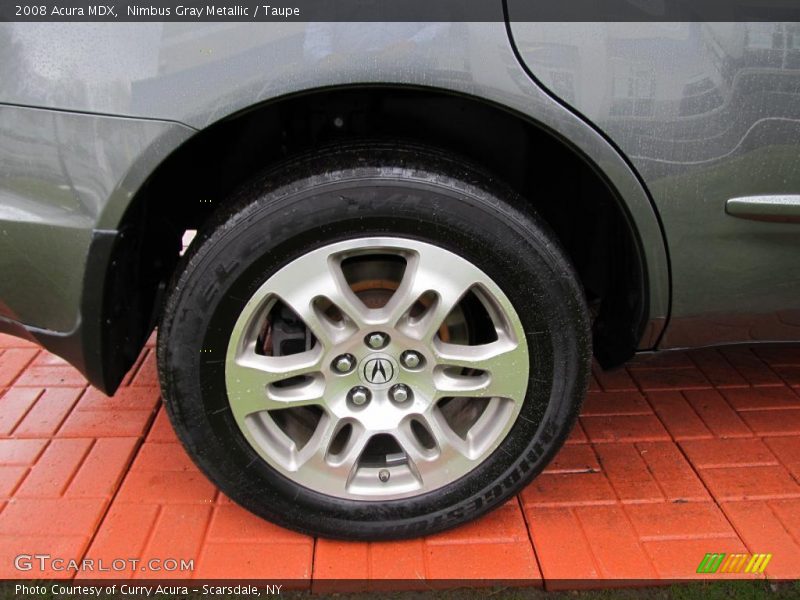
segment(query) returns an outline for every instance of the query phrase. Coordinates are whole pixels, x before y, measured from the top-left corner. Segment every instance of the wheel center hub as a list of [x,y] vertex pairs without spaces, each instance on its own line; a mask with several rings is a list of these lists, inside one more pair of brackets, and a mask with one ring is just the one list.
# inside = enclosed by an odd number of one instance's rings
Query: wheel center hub
[[398,372],[398,368],[397,364],[393,358],[386,354],[369,354],[362,362],[359,368],[359,373],[360,377],[364,383],[372,387],[384,387],[390,385],[394,380]]

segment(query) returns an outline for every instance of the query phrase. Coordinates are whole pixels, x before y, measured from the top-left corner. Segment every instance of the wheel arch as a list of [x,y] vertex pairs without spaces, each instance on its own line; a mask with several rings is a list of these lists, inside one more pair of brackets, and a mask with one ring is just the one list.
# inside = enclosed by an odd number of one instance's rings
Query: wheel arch
[[141,349],[159,311],[161,294],[178,262],[183,232],[201,227],[232,190],[260,170],[314,145],[357,137],[404,139],[460,154],[500,178],[522,195],[550,224],[576,264],[583,284],[593,301],[601,297],[596,313],[595,352],[603,365],[620,364],[636,350],[653,348],[669,313],[668,262],[659,220],[642,184],[625,160],[594,128],[556,103],[543,112],[523,111],[512,100],[507,104],[437,88],[380,84],[311,89],[254,105],[217,121],[176,146],[129,199],[118,196],[104,210],[97,229],[119,231],[106,260],[95,265],[96,301],[101,314],[99,330],[104,356],[119,355],[95,367],[94,383],[110,393],[115,389]]

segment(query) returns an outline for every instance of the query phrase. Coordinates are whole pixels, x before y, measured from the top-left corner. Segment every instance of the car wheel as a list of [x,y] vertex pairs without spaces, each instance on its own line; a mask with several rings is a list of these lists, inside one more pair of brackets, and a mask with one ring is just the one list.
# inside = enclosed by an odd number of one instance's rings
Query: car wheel
[[551,231],[514,193],[467,163],[421,147],[362,144],[332,149],[297,159],[263,175],[243,187],[196,240],[175,277],[159,329],[159,370],[167,410],[177,433],[194,461],[226,495],[260,516],[300,532],[345,539],[389,539],[431,534],[477,517],[511,497],[544,468],[568,436],[586,390],[590,365],[589,321],[582,291],[572,268]]

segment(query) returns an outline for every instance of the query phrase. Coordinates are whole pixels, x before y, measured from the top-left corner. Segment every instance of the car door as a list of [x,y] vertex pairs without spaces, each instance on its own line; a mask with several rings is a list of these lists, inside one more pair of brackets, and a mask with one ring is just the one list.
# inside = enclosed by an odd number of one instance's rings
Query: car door
[[646,183],[665,228],[672,268],[672,318],[661,345],[672,347],[755,340],[800,340],[800,230],[800,27],[799,23],[630,23],[551,23],[516,21],[526,3],[522,0],[508,0],[511,38],[530,74],[562,102],[582,114],[622,150]]

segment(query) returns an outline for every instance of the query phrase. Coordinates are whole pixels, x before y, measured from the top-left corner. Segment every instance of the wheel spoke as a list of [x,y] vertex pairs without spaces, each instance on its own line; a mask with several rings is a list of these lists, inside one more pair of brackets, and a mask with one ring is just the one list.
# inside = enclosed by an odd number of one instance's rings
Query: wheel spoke
[[340,429],[341,424],[337,419],[326,416],[320,423],[309,441],[297,455],[298,466],[312,468],[319,473],[324,473],[324,477],[343,490],[357,468],[359,459],[370,438],[368,432],[358,424],[352,425],[352,430],[343,448],[334,455],[330,451],[332,443]]
[[[277,290],[276,295],[299,316],[323,346],[328,347],[347,338],[360,328],[365,326],[364,316],[368,311],[349,286],[341,269],[341,261],[334,257],[327,257],[306,265],[302,273],[288,272],[279,272],[272,287]],[[338,309],[344,318],[344,322],[335,322],[321,312],[318,301],[325,298]]]
[[[527,369],[527,354],[519,345],[504,335],[496,341],[488,344],[473,346],[460,345],[437,342],[434,346],[437,364],[434,374],[434,382],[438,397],[456,396],[479,397],[503,397],[521,401],[527,386],[527,381],[515,375],[522,369]],[[460,368],[473,369],[478,373],[464,375],[455,372]]]
[[[226,364],[228,394],[231,405],[236,412],[243,416],[259,411],[281,409],[321,403],[323,399],[324,381],[320,372],[322,351],[311,350],[306,352],[283,357],[269,357],[247,352]],[[275,387],[277,383],[301,376],[310,376],[309,380],[285,387]]]
[[425,447],[416,436],[411,428],[409,423],[399,428],[394,437],[405,454],[409,462],[412,469],[420,479],[424,481],[424,476],[428,469],[430,464],[438,458],[438,451],[435,449],[430,449]]
[[397,437],[398,442],[406,454],[409,461],[413,464],[413,468],[424,483],[425,477],[433,471],[444,468],[446,463],[457,461],[472,460],[471,451],[468,443],[456,434],[438,410],[433,407],[418,417],[435,441],[436,448],[431,450],[424,447],[409,427],[402,427]]
[[380,317],[382,322],[393,328],[400,320],[411,308],[414,304],[425,291],[420,289],[417,273],[419,266],[419,254],[413,254],[406,257],[406,266],[401,280],[398,286],[385,306],[380,310],[381,314]]
[[[471,268],[458,267],[445,260],[421,255],[414,262],[409,259],[403,281],[385,308],[389,310],[387,321],[391,325],[396,326],[409,336],[424,341],[430,341],[440,328],[443,322],[465,295],[479,281],[478,270]],[[409,311],[419,299],[431,292],[433,300],[420,317],[411,317]]]
[[370,311],[352,290],[342,271],[342,258],[331,255],[326,262],[326,268],[319,278],[319,285],[323,295],[341,311],[352,324],[359,328],[364,328],[369,321],[367,317]]

